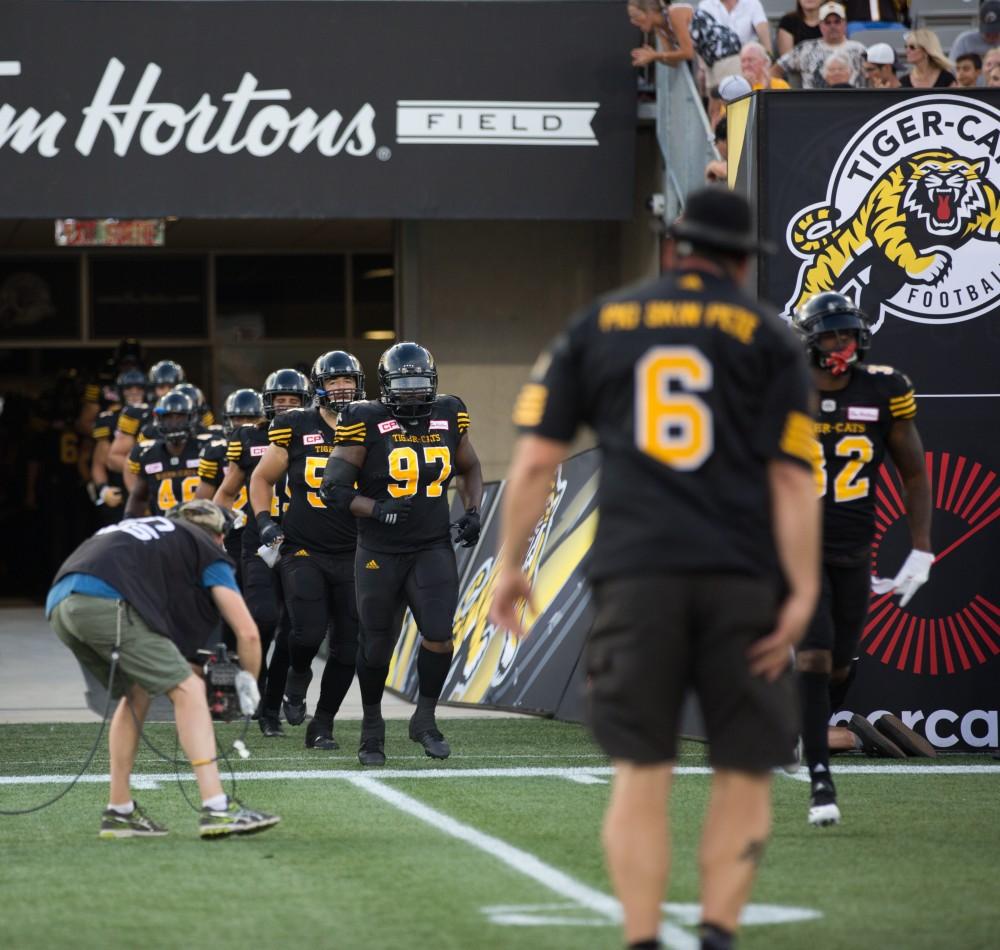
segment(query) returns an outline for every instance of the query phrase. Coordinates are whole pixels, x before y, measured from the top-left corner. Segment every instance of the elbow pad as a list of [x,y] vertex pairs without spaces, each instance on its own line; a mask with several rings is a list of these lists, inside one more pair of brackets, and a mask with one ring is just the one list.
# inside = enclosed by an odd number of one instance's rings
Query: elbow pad
[[327,463],[319,493],[321,499],[333,509],[349,515],[351,503],[358,492],[355,486],[360,471],[359,467],[342,459],[331,457]]

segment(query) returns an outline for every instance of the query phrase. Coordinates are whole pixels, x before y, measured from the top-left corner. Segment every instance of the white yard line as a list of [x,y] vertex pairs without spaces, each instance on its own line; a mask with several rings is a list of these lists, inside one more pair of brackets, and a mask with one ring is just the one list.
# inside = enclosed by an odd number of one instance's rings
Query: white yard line
[[[613,923],[621,923],[621,907],[617,900],[580,882],[529,853],[476,829],[432,808],[368,775],[355,774],[351,781],[353,785],[381,799],[396,808],[424,822],[441,832],[466,843],[490,855],[513,869],[582,907],[594,911]],[[699,940],[672,923],[662,922],[659,935],[665,947],[675,950],[697,950]]]
[[[513,767],[509,768],[472,768],[385,769],[363,773],[356,769],[262,770],[236,771],[237,781],[305,780],[350,780],[368,776],[382,779],[534,778],[554,777],[572,780],[582,776],[582,783],[593,784],[588,779],[611,776],[612,767]],[[917,776],[922,775],[962,774],[975,775],[1000,774],[1000,765],[887,765],[856,765],[836,767],[833,772],[834,776],[868,774]],[[41,785],[67,783],[73,778],[73,774],[0,775],[0,785]],[[155,782],[176,777],[172,771],[134,774],[132,779],[137,782]],[[680,766],[674,769],[675,775],[711,775],[709,767]],[[86,774],[79,779],[80,783],[91,784],[109,782],[109,774]],[[181,771],[181,779],[194,781],[189,772]],[[228,770],[223,769],[223,777],[228,779]]]

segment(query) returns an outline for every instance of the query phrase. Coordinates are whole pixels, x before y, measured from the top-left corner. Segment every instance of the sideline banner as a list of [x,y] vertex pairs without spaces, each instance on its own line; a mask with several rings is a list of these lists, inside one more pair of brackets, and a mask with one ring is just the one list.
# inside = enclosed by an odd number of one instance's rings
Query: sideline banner
[[[893,365],[913,378],[934,506],[932,541],[938,558],[928,583],[903,610],[896,599],[875,596],[862,634],[859,676],[847,699],[849,710],[871,716],[882,710],[893,712],[943,750],[997,747],[1000,688],[1000,455],[1000,383],[997,372],[1000,349],[1000,90],[847,93],[828,90],[754,96],[737,163],[737,187],[757,199],[762,234],[777,243],[780,252],[758,264],[759,291],[787,316],[806,298],[827,289],[851,294],[874,322],[871,362]],[[880,576],[893,576],[911,547],[897,474],[887,465],[875,487],[878,526],[872,570]]]
[[7,218],[265,218],[628,219],[632,214],[636,126],[635,79],[626,54],[635,34],[618,0],[364,2],[307,0],[120,2],[113,0],[7,0],[0,58],[0,206]]

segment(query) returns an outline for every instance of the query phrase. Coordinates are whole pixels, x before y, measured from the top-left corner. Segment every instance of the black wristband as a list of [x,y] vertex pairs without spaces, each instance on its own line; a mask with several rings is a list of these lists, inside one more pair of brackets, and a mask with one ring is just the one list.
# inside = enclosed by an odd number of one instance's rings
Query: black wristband
[[273,519],[269,512],[264,511],[259,513],[254,517],[259,531],[261,531],[270,524],[274,523]]

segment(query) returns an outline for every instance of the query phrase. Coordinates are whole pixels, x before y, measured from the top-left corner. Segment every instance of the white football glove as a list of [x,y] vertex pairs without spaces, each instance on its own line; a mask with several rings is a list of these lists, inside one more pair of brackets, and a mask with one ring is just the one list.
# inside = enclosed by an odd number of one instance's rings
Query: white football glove
[[235,685],[238,696],[241,711],[244,716],[252,716],[256,711],[260,701],[260,696],[257,681],[248,671],[242,670],[235,676]]
[[909,554],[893,581],[893,593],[901,595],[899,603],[899,607],[905,607],[919,589],[928,579],[935,557],[934,553],[914,549]]
[[263,544],[257,549],[257,553],[269,568],[273,568],[278,561],[280,556],[279,548],[280,544],[276,543],[269,546]]

